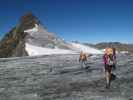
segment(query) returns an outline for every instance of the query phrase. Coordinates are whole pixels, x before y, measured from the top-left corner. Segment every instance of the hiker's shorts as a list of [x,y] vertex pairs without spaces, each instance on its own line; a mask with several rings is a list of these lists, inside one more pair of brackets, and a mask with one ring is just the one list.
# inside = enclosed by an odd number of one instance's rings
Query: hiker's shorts
[[106,63],[105,67],[105,71],[111,73],[113,65],[107,65]]

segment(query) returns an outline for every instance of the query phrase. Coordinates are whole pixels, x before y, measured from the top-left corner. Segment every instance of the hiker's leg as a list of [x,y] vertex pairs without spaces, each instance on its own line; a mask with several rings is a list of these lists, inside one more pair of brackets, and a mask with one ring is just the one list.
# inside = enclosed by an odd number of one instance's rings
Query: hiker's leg
[[85,69],[87,66],[87,60],[85,60],[84,63]]
[[115,71],[116,68],[116,64],[112,64],[114,65],[112,66]]
[[106,79],[106,87],[109,88],[110,88],[111,80],[111,75],[112,69],[112,65],[106,65],[105,67],[105,71],[106,75],[105,73]]
[[83,66],[83,61],[80,61],[81,68],[85,68]]
[[87,60],[83,61],[85,62],[85,65],[87,65]]
[[104,64],[104,70],[106,73],[107,68],[107,64]]
[[109,84],[109,73],[107,72],[105,72],[106,82],[106,88],[108,88]]
[[105,72],[106,80],[106,88],[109,88],[110,86],[110,75],[108,71]]
[[109,76],[109,86],[110,88],[112,77],[112,69],[113,65],[110,65],[109,68],[109,72],[108,70]]
[[109,89],[111,84],[111,80],[112,76],[111,78],[111,73],[109,73]]

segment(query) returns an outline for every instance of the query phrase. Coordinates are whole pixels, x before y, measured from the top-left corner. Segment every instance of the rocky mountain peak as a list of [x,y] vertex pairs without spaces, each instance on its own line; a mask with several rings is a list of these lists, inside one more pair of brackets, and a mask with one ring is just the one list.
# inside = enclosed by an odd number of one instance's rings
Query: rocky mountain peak
[[34,27],[36,23],[38,26],[40,23],[40,22],[36,16],[31,12],[29,12],[25,14],[20,18],[20,27],[24,29],[22,30],[30,29]]
[[0,57],[9,57],[24,56],[28,56],[28,51],[26,51],[26,45],[27,43],[33,45],[33,46],[37,46],[45,48],[56,48],[69,49],[68,44],[67,44],[60,38],[55,34],[47,31],[46,27],[40,22],[36,16],[30,12],[27,13],[21,17],[19,23],[4,36],[0,43]]

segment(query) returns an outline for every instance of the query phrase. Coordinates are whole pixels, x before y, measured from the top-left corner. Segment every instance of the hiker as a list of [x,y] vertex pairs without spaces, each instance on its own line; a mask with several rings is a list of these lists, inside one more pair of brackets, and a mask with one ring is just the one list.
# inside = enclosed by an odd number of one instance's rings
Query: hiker
[[85,52],[84,54],[82,50],[80,53],[79,60],[80,64],[81,62],[81,66],[83,69],[85,65],[86,68],[87,60],[87,54]]
[[114,74],[112,73],[112,69],[114,65],[114,60],[113,53],[113,49],[111,48],[106,48],[105,51],[105,53],[103,57],[104,64],[105,72],[106,86],[106,88],[109,88],[110,86],[111,80],[112,78],[112,74],[114,77]]

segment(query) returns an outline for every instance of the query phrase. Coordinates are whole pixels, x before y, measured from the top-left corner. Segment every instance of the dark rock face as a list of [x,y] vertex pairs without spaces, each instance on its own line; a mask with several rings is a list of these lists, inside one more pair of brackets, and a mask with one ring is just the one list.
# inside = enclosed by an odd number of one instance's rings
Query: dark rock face
[[39,24],[39,20],[31,13],[28,13],[23,16],[22,17],[20,20],[20,21],[16,27],[14,27],[11,31],[7,33],[3,39],[1,40],[0,45],[0,57],[5,57],[20,56],[26,56],[28,55],[25,49],[25,39],[27,35],[27,33],[24,33],[25,28],[26,29],[33,28],[35,23],[38,24]]
[[[13,54],[17,51],[18,51],[18,46],[19,47],[20,47],[20,41],[23,41],[23,44],[22,42],[23,46],[24,44],[24,43],[23,39],[24,40],[26,34],[23,32],[19,31],[19,28],[16,27],[14,28],[8,33],[7,33],[0,43],[0,57],[12,57],[13,55],[16,56],[21,56],[24,54],[18,54],[20,55],[16,54],[17,55]],[[23,51],[25,55],[26,53],[26,52],[24,48],[24,47],[20,49],[19,49],[20,51],[19,52],[22,52]]]
[[16,48],[12,54],[13,57],[17,57],[26,56],[29,54],[25,51],[24,47],[25,49],[25,44],[23,43],[26,43],[22,40],[21,42],[20,40]]

